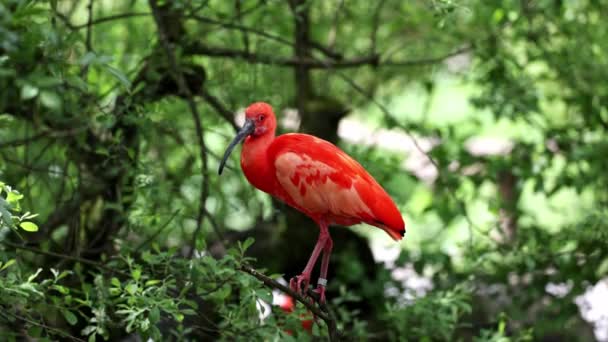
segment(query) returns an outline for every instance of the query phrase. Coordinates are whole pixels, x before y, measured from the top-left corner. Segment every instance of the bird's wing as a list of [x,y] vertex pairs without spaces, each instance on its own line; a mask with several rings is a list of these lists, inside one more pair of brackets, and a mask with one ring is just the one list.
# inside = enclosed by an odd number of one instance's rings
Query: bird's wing
[[[400,234],[405,227],[401,215],[390,197],[362,166],[333,144],[313,136],[302,134],[286,134],[278,137],[271,145],[269,156],[274,161],[275,173],[278,182],[296,207],[313,217],[328,218],[339,224],[350,224],[365,222],[386,229],[397,230]],[[386,231],[394,238],[393,233]]]

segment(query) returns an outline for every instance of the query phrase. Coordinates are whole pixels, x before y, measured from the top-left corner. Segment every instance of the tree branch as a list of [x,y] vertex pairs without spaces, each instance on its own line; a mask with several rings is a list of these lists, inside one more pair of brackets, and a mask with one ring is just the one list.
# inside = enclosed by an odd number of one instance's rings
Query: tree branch
[[470,50],[471,46],[464,47],[440,56],[426,58],[407,60],[382,60],[380,55],[372,55],[356,57],[337,61],[331,60],[321,60],[314,58],[294,58],[280,57],[259,53],[254,53],[243,50],[238,50],[215,46],[210,46],[197,43],[189,45],[185,49],[186,54],[201,55],[213,58],[234,58],[243,59],[245,62],[253,64],[262,64],[286,67],[291,67],[304,66],[310,69],[339,69],[359,67],[363,66],[386,67],[409,67],[440,63],[446,59]]
[[[192,19],[197,21],[220,26],[227,29],[235,29],[240,31],[243,33],[251,33],[285,45],[293,47],[294,43],[280,36],[276,35],[254,28],[229,22],[194,14],[185,16],[188,19]],[[336,52],[329,48],[324,46],[317,42],[309,41],[309,46],[330,58],[338,60],[343,58],[342,54]]]
[[185,53],[189,54],[202,55],[209,57],[226,58],[237,58],[244,59],[247,63],[263,64],[288,67],[305,66],[312,69],[351,68],[366,65],[377,65],[379,61],[379,55],[358,57],[346,60],[334,61],[321,61],[311,58],[306,58],[298,59],[294,58],[276,57],[272,55],[253,53],[246,51],[213,46],[209,46],[196,43],[190,45],[185,48]]
[[[330,341],[339,341],[341,334],[337,327],[337,324],[333,313],[326,304],[322,304],[317,308],[311,301],[294,291],[289,287],[279,283],[248,265],[242,263],[240,270],[249,274],[261,281],[267,286],[271,288],[277,289],[287,294],[302,304],[316,316],[321,318],[326,324],[328,328],[329,337]],[[318,294],[313,291],[309,288],[307,291],[307,295],[318,301]]]
[[93,26],[102,23],[116,20],[125,19],[142,16],[148,16],[152,13],[142,12],[136,12],[132,13],[123,13],[104,17],[94,20],[89,23],[78,25],[67,25],[71,28],[77,30],[90,26]]

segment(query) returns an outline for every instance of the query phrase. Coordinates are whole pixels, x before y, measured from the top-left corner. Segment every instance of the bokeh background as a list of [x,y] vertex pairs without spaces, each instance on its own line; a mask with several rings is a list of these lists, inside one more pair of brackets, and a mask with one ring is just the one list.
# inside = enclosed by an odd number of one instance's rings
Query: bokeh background
[[311,220],[255,189],[245,180],[234,152],[222,177],[217,175],[218,160],[243,119],[243,109],[254,100],[272,103],[279,118],[279,132],[306,132],[334,142],[361,163],[393,197],[407,224],[405,239],[396,244],[383,231],[366,225],[331,228],[334,241],[328,295],[343,340],[608,341],[608,21],[608,0],[380,0],[376,1],[266,0],[2,0],[0,7],[0,333],[2,339],[79,340],[278,340],[325,339],[329,333],[321,320],[308,331],[300,325],[307,311],[299,304],[291,314],[277,306],[279,294],[239,269],[245,262],[278,279],[288,279],[302,271],[319,232]]

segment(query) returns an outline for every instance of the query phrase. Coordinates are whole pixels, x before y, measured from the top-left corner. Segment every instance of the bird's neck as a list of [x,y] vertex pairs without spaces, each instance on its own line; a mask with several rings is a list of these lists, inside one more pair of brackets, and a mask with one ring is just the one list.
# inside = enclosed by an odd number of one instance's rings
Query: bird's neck
[[246,139],[242,149],[241,158],[241,166],[243,171],[249,182],[257,188],[266,192],[270,192],[274,178],[272,172],[272,166],[269,161],[267,155],[268,148],[275,138],[274,132],[270,132],[260,136],[250,136]]

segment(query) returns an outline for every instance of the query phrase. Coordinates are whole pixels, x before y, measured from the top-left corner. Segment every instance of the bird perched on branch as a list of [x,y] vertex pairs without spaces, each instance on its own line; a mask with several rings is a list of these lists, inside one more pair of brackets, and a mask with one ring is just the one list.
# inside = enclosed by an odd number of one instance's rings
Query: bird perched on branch
[[405,225],[401,214],[388,194],[362,166],[333,144],[311,135],[293,133],[285,134],[275,137],[276,119],[272,107],[265,102],[257,102],[250,105],[245,112],[245,123],[227,148],[219,166],[218,173],[221,174],[228,157],[236,145],[245,140],[241,155],[241,167],[248,181],[257,188],[275,197],[302,212],[316,222],[320,229],[319,237],[308,262],[301,274],[291,279],[290,288],[299,293],[305,293],[310,281],[312,271],[321,253],[323,253],[320,275],[316,287],[321,302],[325,301],[328,265],[333,243],[328,230],[328,225],[335,224],[348,226],[360,223],[366,223],[382,229],[394,240],[400,240],[405,232]]

